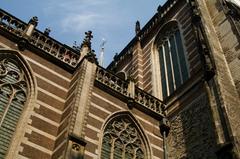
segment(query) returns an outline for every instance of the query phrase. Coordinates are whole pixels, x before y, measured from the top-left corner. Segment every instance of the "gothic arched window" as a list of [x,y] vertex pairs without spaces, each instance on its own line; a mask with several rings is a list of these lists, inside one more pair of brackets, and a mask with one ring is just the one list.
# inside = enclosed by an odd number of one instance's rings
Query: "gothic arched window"
[[0,52],[0,158],[4,158],[6,155],[14,133],[21,115],[24,108],[24,105],[26,101],[28,92],[28,83],[26,79],[26,75],[22,68],[22,63],[20,62],[18,57],[12,53],[4,53]]
[[164,98],[170,95],[185,81],[187,80],[189,76],[188,71],[187,64],[182,41],[181,34],[176,21],[172,21],[167,24],[160,30],[160,34],[158,35],[157,44],[157,50],[159,54],[159,59],[161,76],[162,96]]
[[142,133],[140,131],[129,115],[124,114],[126,115],[120,115],[113,118],[108,122],[104,130],[102,142],[101,155],[101,159],[145,159],[147,158],[147,154],[146,145],[147,145],[143,139]]

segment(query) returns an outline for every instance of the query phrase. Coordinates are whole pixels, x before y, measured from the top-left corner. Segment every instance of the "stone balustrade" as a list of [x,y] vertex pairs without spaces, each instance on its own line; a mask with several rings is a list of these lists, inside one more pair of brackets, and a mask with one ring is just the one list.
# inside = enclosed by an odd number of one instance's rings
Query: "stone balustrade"
[[10,15],[4,11],[0,9],[0,27],[5,29],[19,37],[23,35],[22,34],[26,28],[27,26],[27,24],[16,18]]
[[107,71],[103,68],[99,66],[98,67],[97,69],[96,80],[108,86],[114,90],[126,96],[128,96],[128,82],[127,82],[123,80],[111,73]]
[[71,67],[75,67],[79,61],[80,55],[80,53],[61,43],[48,36],[41,32],[36,29],[35,28],[33,32],[29,37],[25,37],[24,35],[26,31],[28,24],[25,23],[4,11],[0,9],[0,28],[2,28],[7,31],[10,32],[18,37],[25,38],[29,41],[29,43],[35,46],[46,53],[58,59],[71,66]]
[[155,112],[159,114],[163,114],[164,104],[158,99],[144,91],[137,87],[135,89],[135,102],[136,102]]
[[73,50],[67,47],[67,46],[60,43],[51,38],[36,30],[34,30],[30,38],[29,37],[29,42],[39,48],[50,54],[60,60],[72,66],[76,66],[80,57],[80,55],[75,52],[73,52]]
[[[96,80],[107,86],[125,96],[128,98],[130,97],[130,93],[132,92],[128,92],[129,82],[122,79],[109,72],[103,68],[99,66],[98,65],[96,76]],[[134,98],[133,99],[134,102],[139,104],[151,111],[152,111],[162,116],[164,116],[163,109],[164,109],[164,105],[163,102],[144,91],[139,88],[135,86]]]

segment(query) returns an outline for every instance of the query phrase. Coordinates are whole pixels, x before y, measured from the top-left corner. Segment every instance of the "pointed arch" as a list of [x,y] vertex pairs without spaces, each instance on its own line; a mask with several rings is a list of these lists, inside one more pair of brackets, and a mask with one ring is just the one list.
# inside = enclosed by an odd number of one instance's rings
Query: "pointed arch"
[[[0,158],[12,158],[10,157],[5,157],[9,154],[13,155],[17,153],[17,148],[20,144],[20,136],[23,136],[26,126],[28,117],[30,113],[23,113],[25,112],[29,112],[29,110],[33,110],[33,101],[36,96],[35,84],[35,80],[33,76],[32,71],[29,65],[20,53],[16,51],[7,49],[0,49],[0,135]],[[16,132],[18,132],[17,137],[15,135]]]
[[147,137],[144,132],[142,128],[138,122],[135,118],[130,112],[126,111],[121,111],[123,112],[118,112],[110,116],[105,123],[102,130],[102,141],[100,157],[102,159],[143,159],[150,158],[151,154],[149,143]]
[[153,57],[155,57],[155,63],[158,68],[154,68],[154,70],[158,77],[154,77],[157,79],[154,83],[158,86],[154,89],[159,89],[154,91],[155,92],[162,92],[157,96],[163,99],[164,99],[169,96],[185,82],[189,77],[190,76],[189,71],[189,65],[187,61],[186,49],[184,45],[184,40],[179,23],[175,20],[171,20],[164,24],[160,29],[156,37],[155,36],[154,47],[154,53]]

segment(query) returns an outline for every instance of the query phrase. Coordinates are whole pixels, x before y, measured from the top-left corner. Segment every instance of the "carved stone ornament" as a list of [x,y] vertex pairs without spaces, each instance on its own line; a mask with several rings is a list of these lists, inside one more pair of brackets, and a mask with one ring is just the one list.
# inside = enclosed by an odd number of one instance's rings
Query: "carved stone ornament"
[[80,151],[80,145],[76,143],[73,142],[72,147],[72,149],[76,151]]
[[29,20],[29,24],[34,24],[32,25],[37,26],[38,22],[38,18],[39,17],[35,16],[33,17]]

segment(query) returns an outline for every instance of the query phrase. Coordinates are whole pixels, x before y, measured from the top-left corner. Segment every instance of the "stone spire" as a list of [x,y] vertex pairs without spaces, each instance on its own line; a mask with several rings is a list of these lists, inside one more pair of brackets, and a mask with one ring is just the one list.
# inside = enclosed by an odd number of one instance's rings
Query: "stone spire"
[[93,38],[92,31],[87,31],[89,32],[85,32],[85,37],[81,45],[80,54],[80,60],[84,58],[88,59],[89,62],[90,60],[90,62],[98,64],[96,56],[95,51],[91,49],[91,39]]
[[135,31],[136,35],[141,31],[140,22],[138,21],[136,21],[135,27]]

